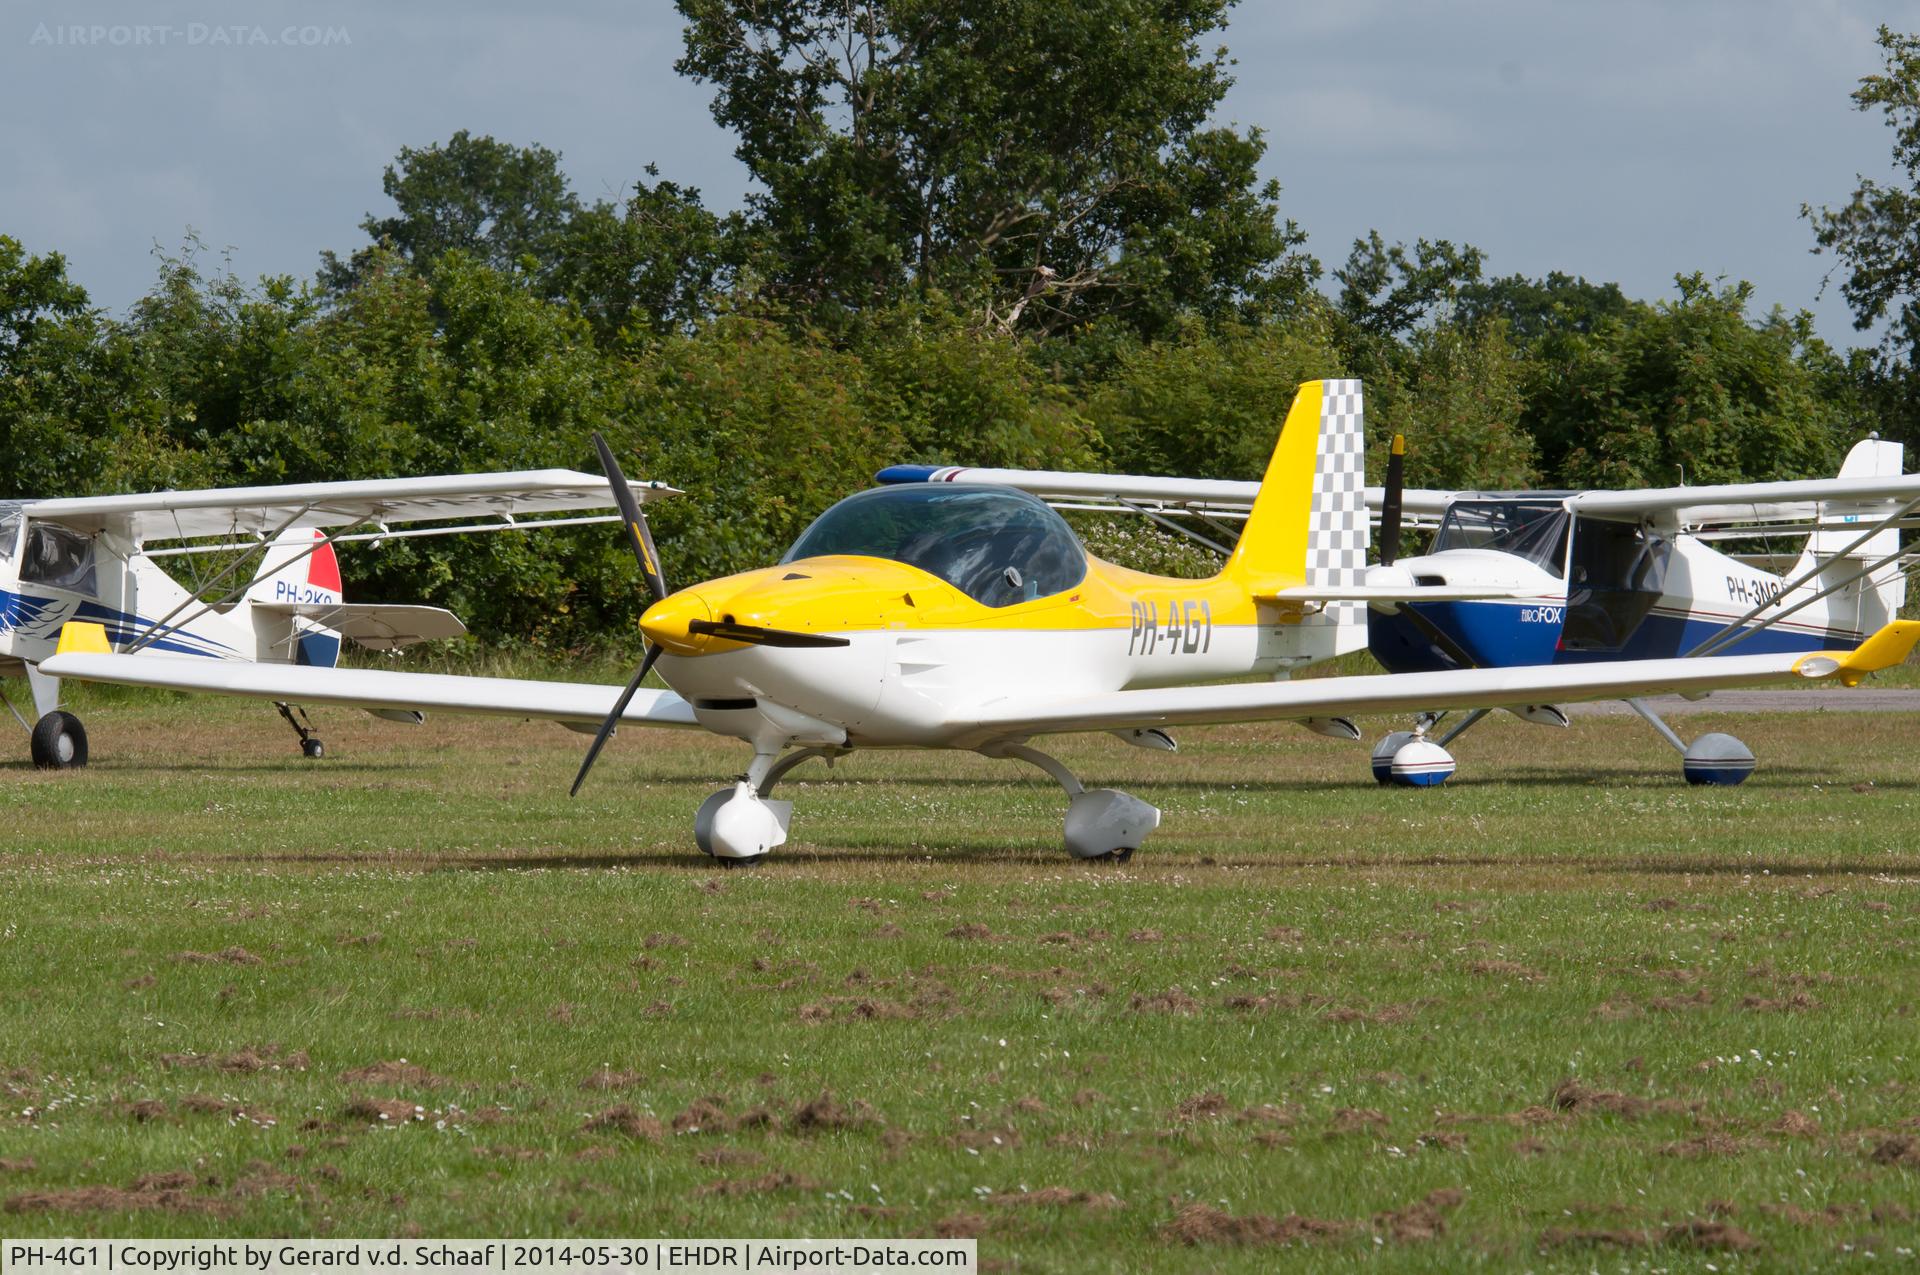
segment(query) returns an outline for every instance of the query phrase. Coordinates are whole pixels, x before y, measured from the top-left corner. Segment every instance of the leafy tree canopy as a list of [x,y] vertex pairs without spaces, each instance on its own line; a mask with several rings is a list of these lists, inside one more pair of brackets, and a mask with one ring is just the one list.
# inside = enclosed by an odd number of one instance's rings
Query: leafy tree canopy
[[1909,354],[1920,347],[1920,35],[1897,33],[1882,25],[1876,38],[1883,55],[1883,73],[1865,76],[1851,97],[1858,111],[1880,111],[1893,134],[1892,160],[1902,179],[1897,185],[1863,177],[1848,203],[1837,208],[1802,206],[1802,215],[1813,224],[1819,252],[1831,252],[1848,271],[1841,290],[1854,313],[1856,328],[1865,330],[1891,316],[1894,325],[1888,339]]
[[[396,214],[379,219],[369,213],[360,226],[378,244],[382,243],[424,268],[449,250],[460,250],[500,271],[540,270],[552,260],[557,240],[580,205],[559,168],[560,154],[541,146],[518,147],[487,136],[476,137],[463,128],[443,144],[404,148],[383,175],[383,191],[397,207]],[[336,288],[352,279],[359,257],[344,263],[331,252],[323,254],[322,279]]]
[[1837,360],[1813,334],[1810,316],[1774,314],[1756,325],[1746,317],[1751,285],[1718,286],[1697,273],[1677,278],[1678,299],[1653,305],[1636,301],[1626,316],[1604,318],[1591,332],[1569,331],[1539,345],[1527,374],[1525,424],[1549,473],[1573,487],[1614,487],[1767,480],[1834,473],[1852,423],[1843,402],[1829,391]]
[[738,137],[737,153],[759,186],[749,202],[772,247],[772,285],[796,304],[858,313],[916,288],[972,298],[985,324],[1057,333],[1109,314],[1144,332],[1164,331],[1182,309],[1213,314],[1296,295],[1311,264],[1293,255],[1303,236],[1277,213],[1278,186],[1258,181],[1262,137],[1206,123],[1230,83],[1224,50],[1203,53],[1200,42],[1223,27],[1229,0],[882,0],[675,0],[688,21],[679,71],[715,86],[714,116]]

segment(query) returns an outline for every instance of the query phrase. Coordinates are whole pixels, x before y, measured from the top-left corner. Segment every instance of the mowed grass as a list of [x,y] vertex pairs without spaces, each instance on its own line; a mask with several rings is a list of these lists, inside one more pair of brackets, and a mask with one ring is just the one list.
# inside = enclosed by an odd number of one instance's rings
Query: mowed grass
[[1920,876],[1913,720],[1896,714],[1685,718],[1683,732],[1732,729],[1762,757],[1761,771],[1738,791],[1686,789],[1672,753],[1635,719],[1581,719],[1570,732],[1492,720],[1459,743],[1460,777],[1442,792],[1383,791],[1366,775],[1366,751],[1283,726],[1186,731],[1172,757],[1097,736],[1060,745],[1089,783],[1127,788],[1163,806],[1164,826],[1128,867],[1076,865],[1058,847],[1062,797],[1037,771],[968,756],[866,755],[794,772],[795,840],[757,871],[722,872],[692,849],[693,808],[744,760],[742,748],[692,735],[624,731],[578,801],[564,795],[587,740],[547,725],[438,719],[416,730],[337,710],[319,715],[330,757],[306,763],[272,711],[233,702],[99,696],[82,705],[97,761],[83,774],[34,772],[21,739],[5,768],[0,846],[0,1233],[27,1234],[974,1235],[990,1268],[1022,1271],[1511,1268],[1797,1269],[1910,1259],[1920,1225]]

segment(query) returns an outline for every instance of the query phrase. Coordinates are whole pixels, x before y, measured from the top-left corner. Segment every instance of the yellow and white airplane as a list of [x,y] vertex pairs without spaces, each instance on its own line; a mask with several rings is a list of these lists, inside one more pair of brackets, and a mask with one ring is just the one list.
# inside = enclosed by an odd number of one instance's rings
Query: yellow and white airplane
[[[1035,736],[1104,730],[1145,748],[1173,749],[1169,728],[1191,724],[1287,719],[1357,739],[1346,715],[1702,691],[1800,678],[1835,678],[1847,684],[1904,659],[1920,634],[1920,623],[1892,623],[1855,651],[1655,660],[1206,685],[1233,676],[1278,675],[1346,645],[1334,609],[1391,600],[1459,600],[1493,595],[1471,588],[1364,585],[1366,527],[1357,381],[1319,381],[1300,387],[1237,546],[1220,574],[1202,581],[1145,575],[1090,557],[1061,516],[1036,497],[1010,488],[959,484],[883,487],[850,496],[821,515],[775,566],[669,591],[643,514],[606,443],[596,440],[653,602],[639,622],[650,648],[627,688],[393,672],[233,665],[113,654],[101,633],[73,625],[46,671],[63,677],[376,708],[475,712],[601,725],[574,790],[617,724],[698,727],[747,742],[753,755],[744,777],[708,797],[694,820],[698,846],[727,863],[756,862],[787,839],[792,804],[769,798],[774,786],[800,762],[871,748],[963,749],[1040,766],[1068,791],[1065,846],[1077,859],[1127,858],[1159,823],[1159,810],[1127,792],[1086,788],[1065,765],[1032,745]],[[640,684],[656,667],[671,691],[641,691]],[[1423,764],[1414,739],[1407,768]]]

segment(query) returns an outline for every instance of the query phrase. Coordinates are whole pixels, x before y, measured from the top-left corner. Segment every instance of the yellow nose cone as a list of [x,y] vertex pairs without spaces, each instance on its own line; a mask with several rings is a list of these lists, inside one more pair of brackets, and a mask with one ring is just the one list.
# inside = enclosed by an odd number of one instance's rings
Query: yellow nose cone
[[641,632],[650,640],[677,654],[690,654],[700,649],[709,639],[691,634],[688,627],[694,620],[710,620],[713,614],[704,599],[691,590],[684,590],[650,606],[640,619]]

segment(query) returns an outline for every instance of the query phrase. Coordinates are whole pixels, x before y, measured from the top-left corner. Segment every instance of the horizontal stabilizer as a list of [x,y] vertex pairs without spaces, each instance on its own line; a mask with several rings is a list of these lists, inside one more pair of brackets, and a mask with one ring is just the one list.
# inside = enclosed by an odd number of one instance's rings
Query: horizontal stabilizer
[[1852,651],[1830,651],[1813,653],[1802,658],[1794,669],[1802,676],[1815,679],[1835,676],[1848,687],[1857,685],[1866,675],[1902,664],[1909,658],[1916,643],[1920,643],[1920,621],[1890,621]]
[[1491,585],[1371,586],[1364,584],[1329,586],[1307,584],[1256,594],[1260,600],[1307,603],[1318,602],[1365,602],[1371,604],[1387,604],[1529,598],[1537,595],[1537,589]]
[[455,638],[465,635],[467,629],[457,616],[447,610],[430,606],[344,603],[323,604],[255,603],[255,609],[263,612],[300,617],[335,631],[369,649],[382,651],[395,649],[427,640]]

